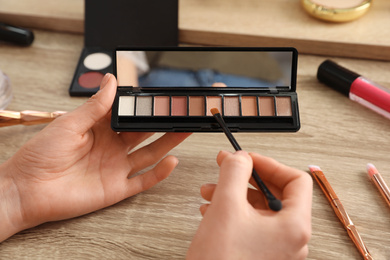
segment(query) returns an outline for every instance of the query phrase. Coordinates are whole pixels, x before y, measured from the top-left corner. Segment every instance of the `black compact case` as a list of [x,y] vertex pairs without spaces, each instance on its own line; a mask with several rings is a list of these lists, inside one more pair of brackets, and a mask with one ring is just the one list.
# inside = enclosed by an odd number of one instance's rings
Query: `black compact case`
[[[116,131],[185,132],[221,132],[222,130],[210,112],[210,108],[217,108],[223,117],[229,129],[233,132],[294,132],[299,130],[300,126],[298,103],[296,90],[297,58],[298,54],[295,48],[209,47],[152,47],[148,48],[132,47],[123,47],[116,50],[114,69],[118,82],[118,87],[112,110],[112,128]],[[141,67],[145,65],[140,64],[139,57],[144,57],[143,62],[147,62],[148,68],[138,74],[138,85],[129,85],[126,68],[129,62]]]
[[178,42],[178,0],[85,0],[85,30],[84,47],[81,53],[69,91],[70,96],[90,96],[97,92],[101,80],[106,73],[113,73],[113,69],[115,48],[121,45],[144,46],[177,46]]

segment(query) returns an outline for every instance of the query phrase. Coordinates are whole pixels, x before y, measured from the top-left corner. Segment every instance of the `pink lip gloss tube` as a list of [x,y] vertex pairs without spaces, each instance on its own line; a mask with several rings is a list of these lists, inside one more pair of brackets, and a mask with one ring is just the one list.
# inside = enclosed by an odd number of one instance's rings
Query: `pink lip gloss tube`
[[352,100],[376,112],[389,119],[390,119],[390,90],[371,81],[354,72],[351,71],[341,66],[330,60],[326,60],[318,67],[317,76],[318,80],[349,97]]

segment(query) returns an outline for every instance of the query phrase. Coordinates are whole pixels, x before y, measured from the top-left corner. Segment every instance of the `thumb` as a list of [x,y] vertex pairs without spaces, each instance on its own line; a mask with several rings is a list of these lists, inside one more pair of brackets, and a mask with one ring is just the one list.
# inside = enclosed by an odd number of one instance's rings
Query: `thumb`
[[243,151],[238,151],[233,154],[220,153],[217,157],[223,157],[220,168],[220,173],[218,183],[215,191],[213,197],[212,203],[214,202],[218,203],[218,201],[229,201],[229,204],[233,203],[237,203],[241,204],[248,199],[247,198],[248,182],[250,178],[253,165],[252,159],[247,152]]
[[100,90],[83,104],[72,112],[71,113],[76,124],[73,124],[77,127],[76,131],[81,134],[82,134],[89,130],[94,124],[102,119],[111,110],[112,104],[114,100],[117,85],[115,77],[111,74],[107,73],[102,80]]

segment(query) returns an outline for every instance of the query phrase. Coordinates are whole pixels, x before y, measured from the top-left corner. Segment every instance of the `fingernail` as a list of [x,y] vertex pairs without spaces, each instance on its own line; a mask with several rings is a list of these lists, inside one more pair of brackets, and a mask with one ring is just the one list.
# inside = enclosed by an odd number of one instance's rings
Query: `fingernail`
[[199,208],[200,211],[202,215],[206,212],[208,205],[206,204],[202,204]]
[[101,87],[103,88],[108,82],[111,76],[111,75],[110,73],[106,73],[101,82]]
[[246,158],[247,160],[251,160],[251,158],[248,152],[247,152],[243,150],[238,150],[240,151],[236,151],[235,154],[236,155],[242,156]]
[[231,152],[224,150],[220,150],[217,156],[218,156],[224,153],[231,153]]
[[234,153],[236,154],[242,155],[248,157],[249,156],[248,152],[247,152],[243,150],[239,150]]

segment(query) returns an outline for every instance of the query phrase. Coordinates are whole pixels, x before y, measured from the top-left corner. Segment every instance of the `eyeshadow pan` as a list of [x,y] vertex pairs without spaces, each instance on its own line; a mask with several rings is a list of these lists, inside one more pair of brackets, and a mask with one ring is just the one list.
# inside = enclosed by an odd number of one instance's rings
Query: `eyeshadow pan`
[[169,116],[170,114],[170,97],[168,96],[155,96],[154,99],[154,115],[157,116]]
[[259,97],[259,110],[260,116],[275,116],[275,110],[274,97],[268,96],[270,97]]
[[189,99],[189,115],[192,116],[203,116],[205,115],[204,98],[203,96],[190,96]]
[[224,99],[224,116],[240,116],[240,112],[239,97],[237,96],[225,96]]
[[104,76],[103,74],[99,72],[91,71],[92,72],[87,72],[81,75],[78,80],[79,85],[85,88],[94,88],[99,87],[100,84]]
[[152,114],[152,96],[137,96],[136,107],[136,113],[134,113],[138,116],[151,116]]
[[172,96],[171,105],[171,115],[174,116],[186,116],[187,114],[187,97],[185,96]]
[[285,97],[276,97],[276,105],[277,115],[280,116],[291,116],[292,114],[291,102],[291,98],[287,96]]
[[212,116],[212,114],[210,110],[212,108],[217,108],[221,113],[222,111],[222,98],[219,96],[207,96],[206,100],[207,104],[206,107],[207,105],[206,111],[207,111],[206,115],[208,116]]
[[97,53],[90,54],[84,59],[83,63],[85,67],[91,70],[99,70],[103,69],[107,67],[111,64],[112,60],[110,56],[108,54],[99,52]]
[[134,105],[135,97],[133,96],[121,96],[119,97],[118,112],[118,116],[133,116],[134,114]]
[[257,97],[255,96],[243,96],[242,95],[241,100],[242,116],[256,116],[258,115],[257,102]]

